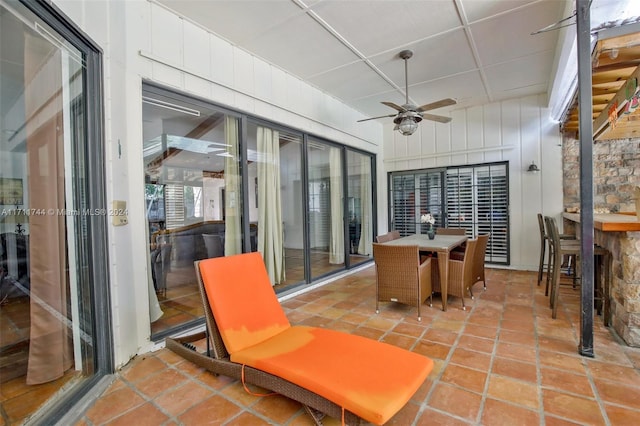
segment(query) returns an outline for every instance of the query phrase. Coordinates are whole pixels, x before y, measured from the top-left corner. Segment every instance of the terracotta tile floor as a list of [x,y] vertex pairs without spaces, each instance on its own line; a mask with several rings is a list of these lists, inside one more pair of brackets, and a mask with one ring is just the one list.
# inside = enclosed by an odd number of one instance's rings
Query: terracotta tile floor
[[[553,320],[543,288],[536,286],[536,273],[492,269],[487,271],[487,292],[476,283],[474,301],[467,301],[467,311],[461,310],[460,299],[451,297],[448,312],[442,312],[439,298],[434,299],[433,307],[423,309],[422,323],[417,322],[415,308],[391,303],[383,303],[380,314],[375,314],[375,270],[371,267],[310,292],[284,301],[283,306],[292,322],[333,328],[391,343],[431,357],[436,367],[417,394],[389,423],[398,425],[423,424],[448,425],[637,425],[640,414],[640,350],[626,347],[602,325],[601,318],[597,317],[595,327],[595,358],[581,357],[577,352],[579,333],[579,292],[571,289],[562,290],[558,318]],[[312,424],[299,404],[280,396],[258,397],[247,394],[239,382],[225,377],[217,377],[163,349],[136,358],[121,370],[113,384],[87,411],[79,424],[94,425],[167,425],[180,424],[263,425],[270,424],[300,426]],[[324,419],[327,426],[340,424],[337,419]]]

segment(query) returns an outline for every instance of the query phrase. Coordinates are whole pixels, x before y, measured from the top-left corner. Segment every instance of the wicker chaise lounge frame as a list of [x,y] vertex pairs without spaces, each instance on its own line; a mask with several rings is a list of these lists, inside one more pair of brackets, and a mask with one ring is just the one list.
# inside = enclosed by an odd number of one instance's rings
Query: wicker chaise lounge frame
[[[231,361],[210,308],[202,278],[199,272],[198,260],[195,264],[198,285],[203,304],[206,323],[206,331],[177,338],[166,338],[166,347],[175,353],[201,367],[217,375],[222,375],[242,381],[242,365]],[[340,420],[344,411],[344,420],[346,424],[362,424],[363,420],[356,415],[319,395],[279,377],[245,365],[244,372],[244,383],[252,384],[272,391],[301,403],[317,425],[322,425],[321,421],[325,414]],[[191,343],[207,338],[207,353],[199,353]]]

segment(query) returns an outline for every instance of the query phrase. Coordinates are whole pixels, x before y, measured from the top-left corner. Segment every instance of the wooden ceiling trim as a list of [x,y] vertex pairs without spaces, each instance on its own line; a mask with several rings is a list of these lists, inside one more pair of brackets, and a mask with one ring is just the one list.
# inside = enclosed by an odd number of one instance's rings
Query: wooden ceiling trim
[[[624,108],[627,94],[625,84],[618,91],[612,100],[607,105],[599,116],[595,119],[593,127],[594,134],[594,139],[596,139],[603,134],[606,129],[610,127],[609,122],[609,117],[608,110],[616,105],[618,112]],[[640,79],[640,65],[627,77],[627,80],[635,78]],[[615,125],[617,126],[623,117],[619,117]]]

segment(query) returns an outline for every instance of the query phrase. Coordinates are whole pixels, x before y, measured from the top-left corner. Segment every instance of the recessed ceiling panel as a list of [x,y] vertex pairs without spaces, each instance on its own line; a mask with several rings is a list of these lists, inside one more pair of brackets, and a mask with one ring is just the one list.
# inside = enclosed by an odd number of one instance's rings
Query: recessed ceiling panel
[[336,97],[347,101],[358,98],[370,96],[375,93],[386,92],[394,88],[369,66],[361,61],[309,78],[309,82],[324,91],[332,94]]
[[263,59],[280,67],[301,78],[306,79],[311,76],[361,60],[356,55],[311,17],[306,14],[289,19],[286,24],[271,28],[256,38],[246,43],[244,47]]
[[471,25],[471,34],[476,44],[482,66],[488,66],[527,55],[555,49],[558,34],[556,30],[533,35],[531,33],[556,22],[560,19],[564,4],[560,1],[537,3],[519,10]]
[[[516,9],[538,1],[538,0],[465,0],[460,0],[463,9],[469,23],[484,19]],[[542,1],[560,3],[563,0],[544,0]]]
[[304,14],[304,10],[291,1],[233,0],[200,1],[196,0],[157,0],[157,2],[164,5],[208,29],[212,32],[241,47],[248,41],[276,26],[283,25],[292,17]]
[[549,81],[549,70],[552,66],[553,58],[553,52],[544,52],[535,55],[531,55],[523,58],[485,68],[485,73],[491,93],[506,92],[521,88],[544,85],[548,85]]
[[430,1],[357,1],[330,0],[319,2],[311,9],[344,37],[359,51],[367,57],[382,52],[401,48],[414,42],[461,25],[454,2],[450,0]]
[[[476,64],[466,36],[464,30],[460,29],[443,35],[418,42],[404,47],[413,50],[413,55],[408,61],[409,85],[429,81],[446,76],[476,69]],[[373,63],[398,84],[399,87],[404,88],[405,73],[404,61],[398,56],[399,52],[390,52],[371,58]]]

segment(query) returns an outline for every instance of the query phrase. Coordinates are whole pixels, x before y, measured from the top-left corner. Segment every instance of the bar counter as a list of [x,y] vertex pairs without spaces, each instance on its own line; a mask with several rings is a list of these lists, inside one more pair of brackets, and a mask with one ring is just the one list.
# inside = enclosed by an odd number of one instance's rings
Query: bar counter
[[[635,232],[640,231],[640,221],[635,213],[618,213],[614,214],[594,214],[594,229],[605,232]],[[580,213],[563,213],[564,218],[577,223],[580,222]]]
[[[599,245],[605,247],[612,253],[612,273],[610,291],[611,319],[610,323],[616,332],[629,346],[640,347],[640,221],[635,213],[619,213],[615,214],[594,214],[594,242]],[[565,233],[571,233],[571,230],[579,231],[580,213],[563,213]],[[576,232],[578,239],[580,232]]]

